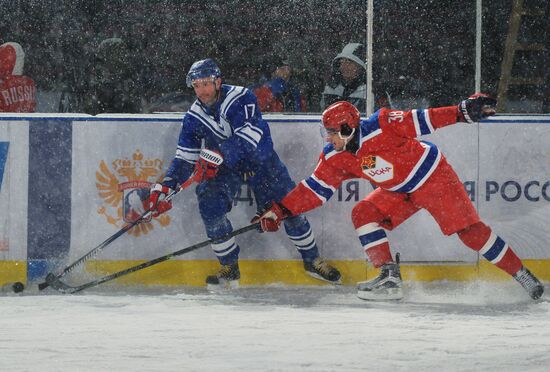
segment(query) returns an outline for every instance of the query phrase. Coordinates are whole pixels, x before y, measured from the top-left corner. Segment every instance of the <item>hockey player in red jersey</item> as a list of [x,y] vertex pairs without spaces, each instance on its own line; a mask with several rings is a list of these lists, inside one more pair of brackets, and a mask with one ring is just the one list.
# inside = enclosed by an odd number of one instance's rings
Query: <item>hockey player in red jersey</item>
[[280,203],[274,203],[260,218],[262,231],[276,231],[284,218],[309,211],[324,204],[345,180],[356,178],[365,178],[378,187],[353,208],[352,220],[360,241],[370,262],[381,271],[379,276],[372,280],[358,283],[358,297],[369,300],[402,299],[402,284],[398,257],[393,261],[386,232],[395,228],[421,209],[425,209],[432,215],[445,235],[457,234],[465,245],[481,254],[489,261],[515,278],[535,300],[542,296],[544,288],[538,279],[525,267],[509,245],[481,221],[460,180],[441,152],[434,144],[415,138],[459,122],[473,123],[495,114],[496,100],[484,94],[475,94],[456,106],[406,111],[381,109],[366,120],[360,120],[360,114],[353,104],[342,101],[334,103],[323,112],[322,121],[327,133],[327,144],[312,175],[300,183]]
[[34,81],[30,77],[23,76],[24,54],[22,47],[17,42],[9,42],[0,45],[0,112],[34,112],[36,108],[36,103],[35,98],[36,90]]

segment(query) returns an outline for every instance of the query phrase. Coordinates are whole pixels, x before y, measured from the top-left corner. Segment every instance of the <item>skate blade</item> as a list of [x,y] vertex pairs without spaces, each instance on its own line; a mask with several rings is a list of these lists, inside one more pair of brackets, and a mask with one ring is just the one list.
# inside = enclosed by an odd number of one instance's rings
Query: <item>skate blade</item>
[[306,274],[313,278],[335,285],[341,285],[341,276],[339,280],[337,281],[331,281],[319,275],[319,274],[307,271],[306,270]]
[[372,301],[392,301],[399,300],[403,298],[403,293],[401,288],[392,288],[390,289],[386,289],[382,291],[367,291],[357,290],[357,297],[363,300]]
[[240,287],[239,282],[239,280],[233,280],[231,281],[223,280],[218,284],[207,284],[207,290],[214,292],[221,292],[225,291],[238,289]]

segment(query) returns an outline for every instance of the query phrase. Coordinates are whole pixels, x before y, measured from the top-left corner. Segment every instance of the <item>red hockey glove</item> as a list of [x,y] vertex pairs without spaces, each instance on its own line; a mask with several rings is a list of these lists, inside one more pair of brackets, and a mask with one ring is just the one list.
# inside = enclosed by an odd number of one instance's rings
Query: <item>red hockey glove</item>
[[196,163],[193,178],[197,183],[214,178],[217,174],[219,170],[219,166],[223,163],[223,157],[219,152],[211,150],[206,149],[202,149],[200,153],[199,159]]
[[490,116],[495,115],[497,100],[484,93],[477,93],[462,101],[458,106],[457,122],[475,123]]
[[162,214],[166,212],[172,208],[172,202],[164,200],[169,193],[173,190],[170,187],[157,183],[151,187],[148,203],[149,210],[153,211],[153,217],[157,217]]
[[259,222],[260,224],[259,228],[263,232],[273,232],[278,230],[281,224],[284,219],[291,216],[290,211],[281,204],[274,201],[272,201],[270,206],[261,215],[254,218],[251,222],[254,223]]

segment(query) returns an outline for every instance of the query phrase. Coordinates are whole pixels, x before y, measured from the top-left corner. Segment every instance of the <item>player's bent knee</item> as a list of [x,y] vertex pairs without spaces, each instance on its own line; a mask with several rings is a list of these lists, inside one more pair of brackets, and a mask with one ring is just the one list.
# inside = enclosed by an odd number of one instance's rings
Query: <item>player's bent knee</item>
[[479,251],[485,244],[491,235],[491,228],[480,221],[462,230],[457,233],[462,242],[467,246],[477,251]]
[[362,201],[357,204],[352,210],[351,218],[355,228],[357,228],[366,224],[374,222],[379,223],[383,220],[383,216],[381,212],[370,202]]
[[284,220],[284,224],[286,228],[296,228],[303,225],[307,225],[308,221],[304,215],[299,215],[291,217],[290,217]]
[[216,195],[209,193],[198,196],[198,205],[201,216],[205,221],[218,219],[226,215],[230,211],[231,207],[231,203],[226,200],[226,198]]

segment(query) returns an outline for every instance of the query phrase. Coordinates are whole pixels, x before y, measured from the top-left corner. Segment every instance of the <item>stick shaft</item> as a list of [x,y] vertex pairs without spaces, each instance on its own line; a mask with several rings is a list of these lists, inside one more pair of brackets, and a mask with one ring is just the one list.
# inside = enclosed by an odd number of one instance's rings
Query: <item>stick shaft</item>
[[70,293],[75,293],[91,287],[93,287],[129,274],[149,267],[160,263],[181,255],[194,251],[207,245],[215,241],[224,239],[238,235],[251,230],[257,229],[259,223],[255,223],[234,231],[219,238],[215,239],[210,239],[179,250],[143,263],[97,279],[93,281],[74,287],[71,287]]
[[[149,217],[154,212],[149,210],[140,215],[135,221],[127,224],[121,229],[84,255],[63,269],[59,274],[55,275],[55,280],[58,280],[70,272],[75,268],[96,255],[102,250],[114,241],[138,224]],[[175,195],[186,188],[195,180],[190,178],[176,190],[172,190],[166,197],[165,200],[168,201],[172,199]],[[42,290],[48,287],[50,283],[46,281],[38,285],[39,290]]]

